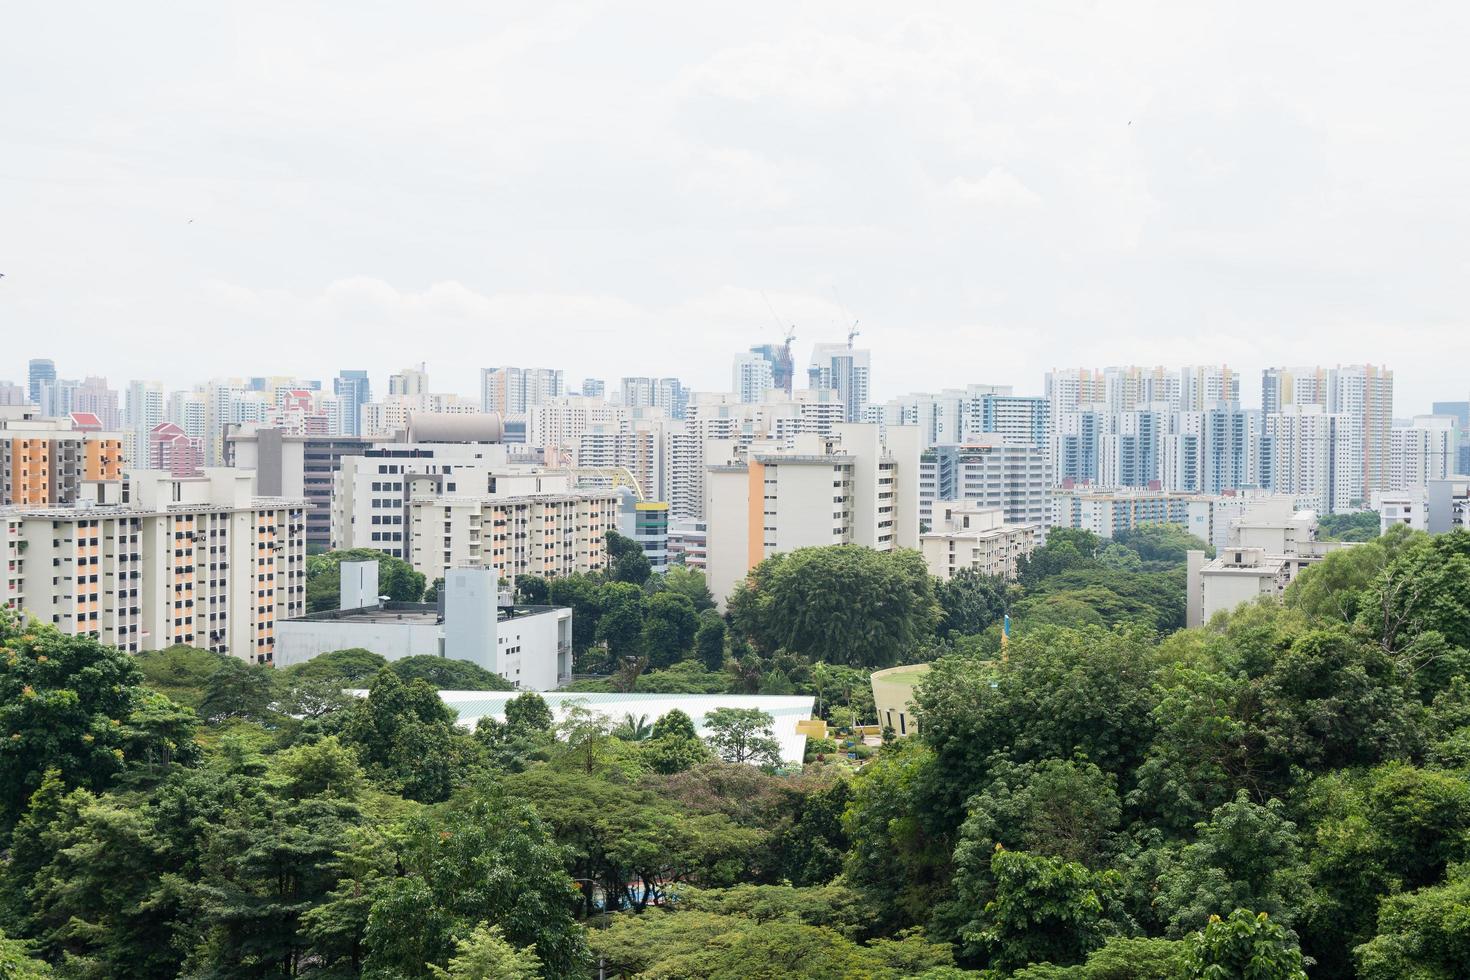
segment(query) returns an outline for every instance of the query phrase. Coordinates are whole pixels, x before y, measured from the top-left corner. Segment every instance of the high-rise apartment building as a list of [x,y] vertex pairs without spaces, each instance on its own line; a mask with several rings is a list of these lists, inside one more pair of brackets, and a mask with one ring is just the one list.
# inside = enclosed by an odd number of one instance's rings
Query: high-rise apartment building
[[646,417],[634,417],[613,423],[596,423],[589,426],[578,439],[574,455],[574,465],[580,470],[602,470],[625,469],[632,476],[644,498],[648,500],[667,500],[666,480],[669,472],[667,458],[669,433],[683,430],[683,424],[666,419],[660,413]]
[[406,367],[389,376],[389,395],[415,397],[429,394],[429,379],[425,365],[421,363],[416,367]]
[[1016,396],[1011,387],[973,384],[963,389],[945,389],[936,393],[915,393],[868,407],[866,420],[875,424],[917,425],[927,446],[973,441],[993,434],[1012,444],[1047,445],[1049,429],[1049,412],[1046,400],[1042,397]]
[[1279,493],[1310,501],[1318,513],[1346,512],[1365,503],[1362,423],[1359,417],[1350,413],[1333,413],[1325,411],[1320,404],[1282,406],[1282,411],[1265,416],[1261,460],[1263,485]]
[[197,476],[180,478],[152,470],[129,471],[124,499],[99,505],[40,508],[19,507],[0,513],[7,541],[18,544],[3,600],[70,635],[88,635],[132,653],[184,644],[264,663],[272,661],[275,622],[305,612],[305,556],[302,501],[256,497],[249,474],[213,469]]
[[1178,410],[1189,412],[1204,412],[1218,406],[1239,406],[1241,395],[1240,375],[1226,366],[1213,366],[1189,366],[1179,370],[1180,381]]
[[522,495],[511,492],[474,495],[448,493],[431,488],[417,492],[408,502],[408,522],[405,526],[405,557],[429,579],[443,578],[451,568],[489,568],[509,581],[526,574],[549,578],[599,571],[606,567],[606,532],[618,528],[618,493],[612,490],[555,491],[549,487],[567,481],[546,476],[538,492]]
[[504,416],[520,416],[539,406],[566,395],[563,370],[539,368],[499,367],[481,369],[481,411],[498,413]]
[[585,378],[582,383],[580,392],[583,397],[598,399],[604,399],[606,395],[606,385],[603,380],[594,378]]
[[1012,444],[993,434],[982,441],[960,444],[944,444],[925,449],[920,458],[919,513],[921,524],[933,528],[935,508],[941,502],[965,501],[978,507],[999,509],[1006,523],[1046,526],[1050,520],[1051,461],[1049,452],[1043,446]]
[[751,568],[773,554],[810,546],[857,544],[881,550],[917,547],[920,435],[915,427],[894,426],[881,433],[878,425],[841,423],[826,437],[806,433],[790,441],[757,442],[747,446],[724,445],[724,460],[708,463],[706,475],[707,573],[710,590],[722,605]]
[[372,402],[370,381],[366,370],[342,370],[333,381],[333,392],[338,398],[338,431],[332,435],[357,436],[362,435],[361,424],[362,407]]
[[763,400],[768,392],[776,387],[772,370],[772,363],[766,358],[754,352],[735,355],[732,372],[732,390],[742,403],[754,403]]
[[1381,366],[1365,364],[1336,367],[1272,368],[1263,372],[1262,395],[1263,412],[1268,416],[1283,411],[1292,406],[1319,406],[1325,414],[1343,414],[1354,418],[1358,444],[1354,451],[1361,474],[1357,481],[1362,494],[1389,488],[1389,462],[1393,407],[1393,372]]
[[860,422],[864,420],[870,399],[871,352],[867,350],[854,348],[849,344],[824,343],[815,345],[808,370],[809,388],[816,390],[833,390],[844,407],[845,422]]
[[268,496],[301,497],[306,500],[306,543],[309,550],[326,551],[331,546],[331,519],[333,482],[345,456],[361,455],[372,443],[360,437],[336,435],[306,435],[248,424],[231,427],[226,439],[228,465],[255,473],[258,493]]
[[678,378],[624,377],[621,382],[620,403],[629,409],[644,408],[657,408],[673,419],[684,419],[690,396],[690,392]]
[[111,482],[121,480],[123,471],[123,441],[120,433],[102,431],[94,426],[79,427],[72,418],[39,418],[29,406],[0,408],[0,505],[45,506],[70,505],[78,501],[84,482]]
[[149,469],[166,472],[175,477],[199,476],[204,466],[204,450],[200,440],[187,434],[180,426],[171,422],[159,423],[149,434],[147,456],[142,465]]
[[568,464],[573,460],[582,435],[595,426],[622,426],[630,417],[629,410],[623,406],[580,396],[562,396],[532,407],[528,412],[527,444],[543,451],[545,460],[552,465]]
[[1392,427],[1390,434],[1389,483],[1391,490],[1406,490],[1426,487],[1431,480],[1444,480],[1457,473],[1459,435],[1454,417],[1449,415],[1421,415],[1413,418],[1409,425]]
[[157,425],[165,420],[165,395],[161,383],[142,380],[132,380],[127,384],[124,406],[124,430],[126,434],[125,457],[129,465],[140,466],[146,458],[148,433]]

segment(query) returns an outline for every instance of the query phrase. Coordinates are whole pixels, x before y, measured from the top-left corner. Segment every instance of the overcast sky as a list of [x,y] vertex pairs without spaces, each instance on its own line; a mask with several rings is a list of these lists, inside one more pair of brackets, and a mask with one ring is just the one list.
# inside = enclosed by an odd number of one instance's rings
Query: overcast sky
[[54,356],[62,376],[149,377],[177,387],[210,376],[331,373],[365,366],[378,384],[398,365],[425,360],[435,389],[475,393],[478,367],[505,363],[564,367],[569,378],[675,374],[699,389],[728,389],[730,355],[795,324],[799,365],[816,341],[840,340],[854,318],[873,357],[875,397],[980,382],[1038,394],[1048,367],[1225,362],[1246,372],[1245,401],[1255,403],[1264,364],[1383,362],[1395,369],[1399,415],[1470,395],[1470,70],[1470,5],[1171,3],[524,3],[251,3],[10,4],[0,34],[0,375],[20,380],[29,356]]

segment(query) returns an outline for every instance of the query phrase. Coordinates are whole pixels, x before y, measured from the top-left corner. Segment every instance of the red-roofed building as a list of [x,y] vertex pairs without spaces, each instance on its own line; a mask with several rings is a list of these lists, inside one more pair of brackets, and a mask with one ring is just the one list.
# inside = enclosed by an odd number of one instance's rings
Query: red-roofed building
[[191,437],[179,426],[171,422],[164,422],[155,426],[149,433],[149,469],[169,471],[175,477],[200,475],[204,457],[202,441]]

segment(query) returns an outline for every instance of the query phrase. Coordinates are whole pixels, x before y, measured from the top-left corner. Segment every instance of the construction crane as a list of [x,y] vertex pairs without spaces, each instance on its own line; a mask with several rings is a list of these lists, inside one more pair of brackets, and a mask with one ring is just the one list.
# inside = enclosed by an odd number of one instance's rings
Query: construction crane
[[847,345],[849,349],[853,348],[853,339],[861,334],[858,328],[858,321],[854,320],[852,325],[847,334]]

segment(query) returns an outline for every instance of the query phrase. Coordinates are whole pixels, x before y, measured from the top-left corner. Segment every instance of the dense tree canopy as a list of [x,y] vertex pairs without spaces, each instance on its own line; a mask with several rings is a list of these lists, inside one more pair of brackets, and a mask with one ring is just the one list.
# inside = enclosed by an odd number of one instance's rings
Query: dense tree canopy
[[[770,716],[748,709],[607,718],[592,703],[553,713],[539,694],[523,693],[472,732],[459,726],[434,689],[471,683],[462,666],[433,657],[396,662],[348,649],[279,671],[184,647],[132,657],[0,611],[0,976],[286,978],[579,977],[809,977],[950,980],[1177,980],[1198,977],[1458,977],[1470,973],[1470,594],[1470,534],[1394,533],[1336,554],[1302,574],[1283,597],[1243,606],[1198,629],[1181,630],[1183,538],[1175,529],[1142,529],[1113,541],[1057,530],[1014,583],[963,576],[940,587],[906,556],[839,547],[773,558],[736,595],[728,619],[704,606],[693,574],[634,583],[607,573],[546,581],[547,594],[580,603],[578,657],[607,670],[616,656],[635,690],[805,692],[831,727],[804,768],[776,764]],[[929,663],[916,691],[917,730],[882,742],[845,726],[875,720],[868,670],[897,661]],[[1013,621],[1003,650],[998,615]]]
[[869,667],[886,667],[911,654],[933,631],[940,614],[932,579],[920,554],[909,551],[880,552],[849,545],[825,548],[807,548],[769,558],[759,564],[730,598],[730,613],[737,627],[763,650],[789,650],[819,661]]

